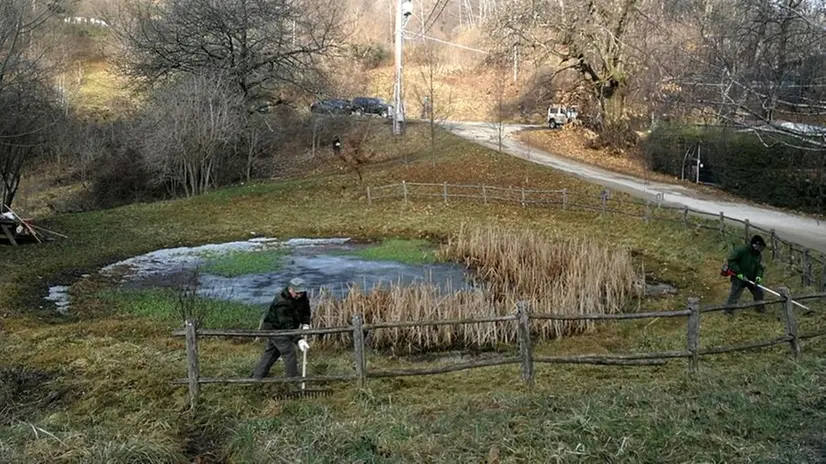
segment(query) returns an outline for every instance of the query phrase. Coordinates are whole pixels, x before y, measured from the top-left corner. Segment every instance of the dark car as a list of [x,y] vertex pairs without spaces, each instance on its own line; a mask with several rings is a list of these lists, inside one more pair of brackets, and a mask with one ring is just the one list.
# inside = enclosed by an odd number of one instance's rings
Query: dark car
[[325,99],[313,103],[310,107],[311,113],[322,114],[331,114],[348,115],[352,113],[351,101],[341,99]]
[[353,113],[358,114],[378,115],[384,118],[391,117],[393,108],[381,99],[368,97],[357,97],[352,100],[351,104]]

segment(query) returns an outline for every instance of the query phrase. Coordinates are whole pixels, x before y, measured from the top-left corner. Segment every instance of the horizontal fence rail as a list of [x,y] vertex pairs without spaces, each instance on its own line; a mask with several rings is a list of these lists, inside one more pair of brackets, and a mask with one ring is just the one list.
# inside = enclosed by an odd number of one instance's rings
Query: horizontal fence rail
[[[826,335],[826,330],[798,334],[794,302],[803,300],[826,299],[826,292],[791,296],[787,288],[780,288],[782,299],[763,302],[725,306],[701,306],[697,298],[688,298],[687,310],[610,314],[531,314],[525,303],[518,304],[515,314],[503,316],[442,320],[376,322],[364,324],[362,314],[353,315],[351,326],[298,330],[231,330],[199,329],[194,321],[187,321],[183,330],[175,331],[172,335],[186,337],[187,368],[188,376],[172,383],[188,385],[190,406],[195,409],[202,384],[311,383],[354,381],[359,388],[364,387],[367,379],[444,374],[478,368],[519,364],[522,380],[529,385],[534,381],[534,363],[555,364],[579,364],[623,366],[662,365],[673,359],[687,358],[690,373],[697,370],[700,357],[734,352],[755,350],[777,345],[788,344],[795,360],[799,357],[801,349],[800,341]],[[353,338],[354,372],[345,374],[287,378],[281,377],[258,379],[201,377],[198,350],[198,337],[263,337],[336,334],[351,333]],[[419,369],[368,369],[365,353],[366,349],[365,332],[372,330],[499,323],[515,321],[518,344],[518,356],[507,356]],[[534,356],[531,324],[532,320],[568,320],[615,321],[675,317],[687,317],[686,349],[681,351],[540,356]],[[782,305],[782,318],[785,329],[782,336],[766,340],[746,342],[732,346],[700,347],[700,324],[701,314],[712,311],[741,309],[777,303]]]
[[[597,196],[568,190],[548,190],[463,184],[404,182],[376,187],[367,187],[367,201],[370,206],[374,200],[389,198],[402,198],[406,204],[413,198],[440,198],[446,204],[453,198],[480,200],[486,205],[492,202],[516,203],[524,206],[549,205],[561,205],[562,210],[573,209],[614,214],[641,219],[646,222],[655,221],[680,223],[687,227],[719,231],[722,236],[735,236],[748,242],[754,233],[760,232],[766,235],[767,251],[772,260],[788,265],[801,274],[801,285],[814,286],[820,291],[826,291],[826,254],[805,247],[780,237],[773,229],[767,229],[751,224],[748,219],[743,220],[725,216],[723,212],[715,214],[684,207],[663,204],[663,194],[658,194],[655,201],[615,198],[607,188]],[[689,216],[699,217],[704,222],[690,221]]]

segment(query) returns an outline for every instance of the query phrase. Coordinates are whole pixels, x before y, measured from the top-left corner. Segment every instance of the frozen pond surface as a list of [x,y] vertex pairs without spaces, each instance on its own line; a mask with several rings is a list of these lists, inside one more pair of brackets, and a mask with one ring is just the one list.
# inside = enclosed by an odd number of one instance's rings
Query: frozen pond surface
[[463,267],[446,264],[410,265],[393,261],[374,261],[347,254],[370,245],[351,243],[349,239],[293,239],[282,242],[272,239],[255,239],[249,241],[159,250],[132,258],[103,268],[102,273],[123,273],[122,288],[135,289],[178,287],[192,280],[196,270],[206,264],[211,257],[238,251],[252,253],[277,249],[285,251],[280,266],[268,272],[228,277],[213,274],[200,270],[198,277],[198,294],[205,297],[225,299],[259,305],[267,305],[290,279],[297,276],[305,280],[311,292],[317,293],[322,287],[338,297],[345,295],[350,285],[358,285],[364,290],[392,283],[404,285],[427,282],[449,291],[468,288]]

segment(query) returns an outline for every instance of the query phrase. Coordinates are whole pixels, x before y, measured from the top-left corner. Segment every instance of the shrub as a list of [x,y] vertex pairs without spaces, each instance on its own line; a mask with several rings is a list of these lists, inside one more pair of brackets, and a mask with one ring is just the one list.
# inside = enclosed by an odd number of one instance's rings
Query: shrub
[[95,206],[103,208],[113,207],[156,197],[158,192],[154,191],[149,187],[151,176],[140,153],[135,148],[126,148],[99,160],[98,169],[93,172],[90,193]]
[[701,171],[701,179],[716,184],[722,189],[749,199],[777,206],[822,213],[826,199],[826,179],[823,174],[826,169],[826,154],[797,149],[781,141],[768,144],[752,133],[735,131],[731,128],[708,128],[673,125],[663,125],[656,129],[644,143],[643,150],[650,169],[680,177],[686,151],[699,143],[704,167]]
[[383,45],[377,43],[357,44],[359,43],[350,45],[350,55],[360,63],[364,69],[374,69],[384,64],[386,64],[390,56],[389,50]]

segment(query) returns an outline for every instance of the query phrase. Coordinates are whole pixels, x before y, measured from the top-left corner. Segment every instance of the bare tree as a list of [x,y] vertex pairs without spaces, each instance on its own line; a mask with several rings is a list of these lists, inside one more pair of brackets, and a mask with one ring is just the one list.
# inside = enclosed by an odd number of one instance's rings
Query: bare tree
[[157,172],[158,180],[169,187],[173,195],[180,189],[188,196],[201,194],[216,184],[216,172],[226,158],[231,155],[236,142],[244,129],[245,117],[242,94],[224,78],[204,75],[185,77],[178,82],[157,92],[147,107],[142,126],[143,148],[145,160],[150,168]]
[[250,182],[253,172],[253,165],[260,155],[262,151],[263,145],[262,141],[263,135],[263,129],[256,119],[249,119],[246,124],[245,130],[243,130],[242,138],[241,142],[245,153],[244,176],[246,182]]
[[123,47],[122,68],[126,74],[150,85],[181,74],[222,73],[236,86],[247,102],[261,105],[274,98],[276,104],[284,102],[283,90],[288,87],[315,91],[324,80],[320,70],[320,60],[334,48],[339,36],[338,19],[342,4],[333,0],[171,0],[159,3],[148,0],[127,0],[127,7],[118,19],[115,30]]
[[491,64],[494,70],[494,74],[492,91],[493,105],[490,109],[490,124],[496,132],[497,147],[499,152],[503,152],[505,137],[505,127],[509,112],[509,107],[507,99],[508,70],[504,55],[498,54],[493,54]]
[[429,123],[431,157],[432,165],[436,165],[436,149],[438,129],[450,115],[452,107],[452,95],[449,90],[440,84],[439,80],[445,68],[445,60],[443,52],[431,41],[426,41],[423,47],[423,65],[420,69],[420,78],[423,85],[415,87],[415,92],[422,105],[421,118]]
[[516,43],[534,50],[538,62],[550,61],[558,67],[560,72],[567,70],[575,71],[589,88],[598,105],[596,127],[609,144],[621,143],[630,132],[626,112],[626,101],[629,91],[629,83],[640,70],[642,58],[647,54],[639,46],[639,27],[649,5],[650,0],[594,0],[580,1],[558,0],[559,1],[529,2],[518,1],[503,10],[494,23],[491,36],[507,43],[509,47]]
[[4,206],[11,206],[17,191],[24,166],[36,155],[43,152],[46,134],[58,116],[53,105],[57,99],[48,80],[49,76],[46,70],[46,48],[39,43],[59,3],[43,6],[24,0],[3,0],[0,4],[0,200]]
[[674,92],[680,102],[700,111],[712,111],[717,122],[742,126],[751,129],[767,143],[786,143],[806,150],[826,151],[826,128],[822,127],[826,110],[826,57],[822,52],[826,47],[826,4],[813,0],[738,0],[733,2],[709,1],[694,8],[695,21],[702,26],[696,31],[696,41],[703,44],[702,51],[691,56],[692,64],[677,79],[681,92]]

